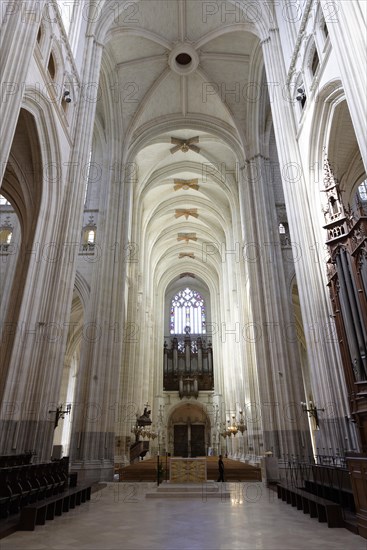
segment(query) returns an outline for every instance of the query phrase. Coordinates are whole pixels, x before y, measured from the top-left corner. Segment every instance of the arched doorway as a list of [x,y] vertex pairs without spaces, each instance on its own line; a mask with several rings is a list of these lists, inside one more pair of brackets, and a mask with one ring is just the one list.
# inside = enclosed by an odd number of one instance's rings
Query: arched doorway
[[168,424],[168,437],[169,449],[172,456],[189,457],[193,457],[206,456],[208,447],[210,447],[210,431],[211,427],[209,418],[204,408],[198,404],[192,403],[184,403],[179,405],[174,409],[169,417]]

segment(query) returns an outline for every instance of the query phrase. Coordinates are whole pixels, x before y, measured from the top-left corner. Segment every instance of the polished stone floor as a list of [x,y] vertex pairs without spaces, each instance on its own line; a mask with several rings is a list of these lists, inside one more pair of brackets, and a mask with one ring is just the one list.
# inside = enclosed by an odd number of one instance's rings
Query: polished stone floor
[[231,498],[205,499],[205,493],[198,498],[181,500],[173,498],[157,500],[145,498],[145,493],[155,488],[153,483],[110,483],[102,490],[92,495],[91,501],[48,522],[43,526],[37,526],[35,532],[17,532],[0,541],[0,550],[52,550],[56,549],[115,550],[299,550],[367,550],[367,541],[343,528],[331,529],[283,502],[278,500],[275,492],[269,490],[261,483],[227,483]]

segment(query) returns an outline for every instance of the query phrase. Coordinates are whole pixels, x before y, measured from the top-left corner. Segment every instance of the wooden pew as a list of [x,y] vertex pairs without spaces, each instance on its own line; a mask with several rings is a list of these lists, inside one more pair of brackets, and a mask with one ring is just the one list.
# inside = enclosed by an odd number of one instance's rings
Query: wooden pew
[[344,508],[349,508],[353,512],[355,512],[355,506],[353,492],[345,488],[339,488],[320,484],[314,481],[305,480],[305,489],[309,492],[316,495],[327,499],[340,504]]
[[0,468],[10,467],[15,466],[30,464],[32,457],[35,454],[31,451],[27,451],[23,453],[16,455],[0,455]]
[[35,502],[22,508],[18,530],[34,530],[36,525],[44,525],[47,520],[53,520],[55,516],[59,516],[80,504],[85,502],[91,498],[91,485],[85,485],[83,486],[70,488],[63,492],[43,500]]
[[17,486],[16,479],[13,472],[13,468],[6,468],[1,471],[0,480],[0,496],[1,510],[0,514],[2,519],[6,518],[12,513],[16,513],[20,510],[21,494],[21,490]]
[[0,519],[6,519],[9,515],[19,513],[21,509],[29,504],[51,497],[60,493],[66,489],[68,484],[68,460],[63,459],[49,463],[14,465],[0,468]]
[[304,513],[309,513],[311,517],[317,517],[319,522],[326,522],[330,528],[335,527],[344,527],[344,522],[340,505],[336,503],[313,494],[306,491],[305,490],[286,483],[278,483],[277,488],[278,498],[296,507]]

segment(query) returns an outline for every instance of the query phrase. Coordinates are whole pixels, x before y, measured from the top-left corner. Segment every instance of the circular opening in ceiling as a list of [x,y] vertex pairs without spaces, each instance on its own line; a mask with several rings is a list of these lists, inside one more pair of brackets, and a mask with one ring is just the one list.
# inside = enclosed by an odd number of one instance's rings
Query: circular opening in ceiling
[[176,73],[180,75],[187,75],[193,73],[197,68],[199,64],[199,56],[197,52],[194,47],[190,44],[186,43],[179,43],[172,49],[169,55],[168,59],[168,63],[171,69]]
[[186,66],[190,64],[192,60],[192,58],[189,54],[185,53],[181,53],[177,55],[175,59],[178,64],[182,66]]

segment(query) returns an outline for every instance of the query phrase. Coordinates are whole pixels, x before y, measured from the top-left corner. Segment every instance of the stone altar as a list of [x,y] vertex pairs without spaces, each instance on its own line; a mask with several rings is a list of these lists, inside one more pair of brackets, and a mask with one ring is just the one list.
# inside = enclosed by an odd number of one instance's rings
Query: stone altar
[[171,483],[198,483],[207,481],[207,466],[205,458],[169,458],[169,470],[170,476],[169,478]]

